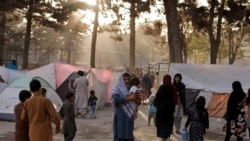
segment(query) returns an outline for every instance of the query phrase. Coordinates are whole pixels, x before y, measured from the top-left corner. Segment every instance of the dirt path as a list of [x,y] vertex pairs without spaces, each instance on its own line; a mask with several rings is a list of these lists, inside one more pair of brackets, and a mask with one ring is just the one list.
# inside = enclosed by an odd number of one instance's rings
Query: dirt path
[[[97,119],[82,119],[76,118],[77,125],[78,130],[74,141],[113,141],[112,124],[112,120],[113,114],[111,106],[108,106],[103,109],[96,111]],[[160,139],[156,137],[156,129],[151,123],[151,126],[147,126],[147,114],[145,106],[141,106],[138,114],[138,118],[135,123],[134,135],[136,141],[160,141]],[[225,136],[221,129],[225,122],[223,119],[217,118],[210,118],[210,128],[205,136],[205,141],[223,141]],[[13,122],[0,121],[0,141],[13,141],[13,135],[15,123]],[[174,133],[168,141],[181,141],[181,136]],[[63,141],[63,134],[53,135],[53,141]],[[185,116],[182,121],[182,127],[186,120]],[[244,141],[248,141],[248,138],[245,138]],[[235,140],[234,136],[232,140]]]

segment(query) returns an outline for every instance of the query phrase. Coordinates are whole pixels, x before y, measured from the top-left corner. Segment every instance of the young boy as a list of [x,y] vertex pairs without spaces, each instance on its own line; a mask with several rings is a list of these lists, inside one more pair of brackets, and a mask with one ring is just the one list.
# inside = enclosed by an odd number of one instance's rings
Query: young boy
[[155,126],[156,116],[156,112],[157,110],[153,103],[155,98],[155,94],[151,94],[151,96],[149,98],[149,103],[148,118],[148,126],[150,126],[151,118],[153,118],[154,124]]
[[95,113],[96,105],[97,97],[95,95],[95,91],[93,90],[90,91],[90,96],[88,101],[88,105],[90,108],[90,118],[94,118],[92,119],[96,118]]
[[20,103],[15,106],[14,110],[16,122],[15,127],[15,131],[14,138],[15,136],[15,141],[29,141],[29,127],[28,122],[25,122],[21,120],[21,114],[23,107],[25,101],[31,97],[31,93],[30,92],[26,90],[22,90],[21,92],[20,90],[19,97]]
[[59,112],[61,116],[62,118],[63,116],[62,134],[63,132],[65,141],[72,141],[74,138],[77,130],[76,127],[75,119],[74,106],[74,102],[73,104],[74,98],[74,94],[71,92],[67,92],[66,95],[66,99],[63,104]]
[[47,91],[47,89],[46,88],[42,88],[42,96],[45,97],[46,97]]

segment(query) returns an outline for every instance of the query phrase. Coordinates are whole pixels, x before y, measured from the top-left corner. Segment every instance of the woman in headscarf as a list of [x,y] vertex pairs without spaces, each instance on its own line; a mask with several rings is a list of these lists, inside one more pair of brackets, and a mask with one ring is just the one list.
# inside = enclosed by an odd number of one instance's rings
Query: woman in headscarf
[[246,97],[246,95],[243,90],[240,82],[238,81],[234,81],[232,85],[233,90],[230,96],[229,97],[227,105],[227,109],[226,118],[227,122],[226,129],[226,133],[225,140],[223,141],[229,141],[231,136],[234,134],[236,137],[237,135],[237,141],[242,141],[243,139],[242,133],[245,132],[246,128],[246,123],[241,123],[239,122],[244,120],[243,117],[245,113],[242,109],[244,101],[245,101]]
[[130,85],[130,75],[127,73],[122,73],[118,79],[117,83],[114,87],[112,91],[112,103],[114,107],[114,116],[113,127],[114,141],[134,141],[133,133],[134,125],[134,120],[136,117],[136,102],[137,98],[135,94],[133,93],[129,93]]
[[161,141],[166,141],[167,138],[170,138],[171,133],[172,134],[174,119],[173,113],[174,115],[175,106],[177,103],[177,96],[175,88],[172,86],[171,81],[171,76],[167,74],[168,75],[165,75],[163,79],[163,83],[159,88],[156,94],[155,101],[154,99],[154,104],[157,109],[156,116],[156,123],[157,133],[157,137],[159,137],[163,140]]
[[210,128],[209,127],[209,116],[207,111],[205,108],[206,101],[205,97],[201,96],[199,96],[196,100],[194,105],[188,108],[188,116],[187,120],[185,124],[185,128],[187,129],[190,124],[189,131],[189,141],[203,141],[204,139],[204,134],[206,133],[206,129]]

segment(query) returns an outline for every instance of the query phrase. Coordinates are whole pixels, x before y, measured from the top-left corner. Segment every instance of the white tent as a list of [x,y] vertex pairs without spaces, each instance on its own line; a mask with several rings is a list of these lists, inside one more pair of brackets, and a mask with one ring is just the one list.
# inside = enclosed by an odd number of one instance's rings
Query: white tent
[[173,77],[175,73],[181,73],[183,78],[182,78],[185,83],[187,88],[200,89],[204,91],[220,92],[222,93],[227,92],[231,92],[232,90],[232,82],[236,81],[236,80],[241,82],[242,86],[246,93],[247,90],[250,86],[250,76],[249,74],[250,70],[250,66],[240,65],[223,65],[215,64],[217,65],[207,64],[185,64],[171,63],[169,72],[172,77]]
[[196,89],[200,90],[199,95],[205,96],[207,103],[208,110],[210,115],[216,117],[223,117],[225,113],[227,100],[232,90],[232,83],[235,81],[240,81],[242,85],[244,91],[247,92],[248,88],[250,88],[250,76],[249,74],[250,70],[250,66],[240,65],[230,65],[208,64],[185,64],[171,63],[170,66],[169,73],[173,78],[176,73],[182,74],[182,80],[185,84],[187,89]]
[[52,87],[43,79],[39,77],[30,78],[26,77],[21,77],[19,78],[14,80],[0,95],[0,119],[3,120],[7,120],[11,121],[15,120],[14,113],[14,109],[15,105],[19,103],[19,92],[22,90],[29,90],[29,84],[32,79],[36,79],[40,81],[42,86],[43,87],[47,89],[47,93],[46,97],[50,99],[52,102],[57,111],[58,111],[62,104],[62,101],[58,95]]

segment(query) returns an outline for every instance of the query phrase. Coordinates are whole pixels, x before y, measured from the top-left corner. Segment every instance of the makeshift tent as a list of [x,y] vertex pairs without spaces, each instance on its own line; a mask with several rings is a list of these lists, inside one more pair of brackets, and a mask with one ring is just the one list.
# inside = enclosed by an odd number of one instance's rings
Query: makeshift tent
[[93,89],[95,91],[95,95],[96,95],[98,99],[97,102],[97,108],[102,108],[106,103],[110,103],[111,101],[111,87],[110,83],[112,71],[108,70],[98,69],[91,69],[91,72],[90,70],[88,78],[89,82],[89,91]]
[[[236,65],[202,64],[185,64],[171,63],[170,65],[169,74],[173,77],[177,73],[182,74],[182,80],[185,84],[187,89],[200,90],[199,95],[205,96],[207,102],[207,106],[209,114],[209,116],[214,117],[224,117],[226,110],[226,105],[228,97],[232,90],[232,83],[235,81],[240,81],[245,92],[247,92],[247,90],[250,86],[250,77],[249,73],[250,69],[250,66],[242,65]],[[194,101],[196,97],[193,97],[188,100]],[[189,97],[188,93],[186,96]]]
[[14,121],[15,120],[14,113],[14,109],[15,105],[19,103],[19,92],[22,90],[29,90],[29,84],[32,79],[36,79],[40,81],[42,86],[43,87],[47,89],[47,93],[46,97],[50,99],[54,105],[54,106],[58,112],[62,104],[62,101],[58,95],[52,87],[43,79],[39,77],[27,78],[29,77],[20,77],[13,81],[0,95],[0,120]]
[[59,95],[62,100],[64,101],[66,99],[65,97],[67,92],[70,91],[74,93],[75,91],[75,89],[74,84],[73,86],[75,80],[78,76],[79,75],[75,72],[73,72],[56,90],[56,91]]
[[0,66],[0,74],[4,81],[8,84],[9,84],[14,80],[19,77],[23,77],[25,76],[27,71],[23,71],[10,69],[3,67]]
[[0,72],[1,78],[6,82],[0,83],[0,93],[3,92],[4,89],[8,87],[8,83],[9,84],[14,80],[19,77],[21,77],[25,76],[25,71],[19,71],[11,69],[8,69],[4,67],[0,67]]

